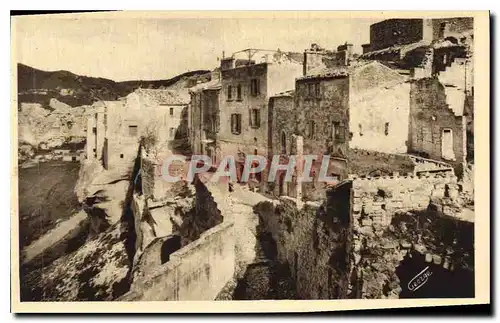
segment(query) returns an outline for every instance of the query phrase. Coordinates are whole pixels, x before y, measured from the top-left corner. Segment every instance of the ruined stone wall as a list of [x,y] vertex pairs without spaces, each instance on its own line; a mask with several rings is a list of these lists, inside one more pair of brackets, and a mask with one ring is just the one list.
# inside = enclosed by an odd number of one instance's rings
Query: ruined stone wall
[[406,143],[408,130],[410,103],[410,85],[404,82],[406,78],[376,61],[356,69],[351,75],[351,80],[349,104],[349,129],[351,136],[349,144],[349,148],[355,148],[380,151],[388,153],[407,153]]
[[86,145],[87,159],[92,160],[96,159],[96,135],[93,130],[96,126],[97,117],[96,119],[95,114],[96,113],[91,113],[88,115],[87,122],[86,141]]
[[[445,88],[441,82],[436,78],[419,79],[411,83],[410,100],[410,114],[409,145],[409,151],[424,154],[424,156],[433,159],[446,161],[454,166],[457,174],[461,174],[462,166],[466,158],[466,121],[464,115],[456,115],[449,105]],[[450,130],[452,137],[452,144],[443,148],[442,142],[443,136],[445,130]]]
[[[473,224],[461,220],[459,215],[462,211],[463,201],[460,196],[456,177],[449,174],[422,177],[410,176],[398,176],[363,179],[354,179],[352,185],[352,218],[353,240],[352,268],[350,294],[357,298],[398,298],[409,293],[408,284],[411,278],[425,267],[402,270],[401,263],[409,261],[410,254],[415,258],[425,258],[427,263],[433,263],[446,271],[452,268],[467,267],[473,270]],[[409,270],[418,270],[414,272],[405,272]]]
[[[225,284],[233,278],[235,267],[235,237],[232,231],[233,223],[223,223],[203,233],[200,238],[181,249],[171,254],[168,262],[149,269],[145,267],[136,275],[130,291],[119,300],[125,301],[149,301],[186,300],[214,300]],[[153,243],[152,250],[158,250]],[[158,259],[162,255],[158,254]]]
[[312,72],[317,71],[322,69],[331,68],[339,65],[336,57],[335,52],[326,51],[326,50],[313,51],[305,50],[304,54],[303,75],[308,75]]
[[181,246],[184,246],[199,238],[202,233],[223,222],[223,218],[212,195],[205,185],[199,180],[195,180],[194,184],[195,190],[194,208],[189,213],[182,215],[182,224],[176,229],[181,237]]
[[[473,30],[473,17],[460,17],[458,18],[450,18],[432,19],[432,31],[433,39],[438,39],[443,36],[445,37],[450,36],[454,36],[458,33],[462,33],[466,31]],[[440,35],[440,31],[441,29],[442,23],[446,23],[446,27],[444,35]]]
[[398,44],[409,44],[423,39],[423,19],[388,19],[370,26],[370,43],[372,51],[386,48]]
[[302,299],[334,299],[347,297],[349,254],[350,249],[349,210],[349,202],[350,182],[327,192],[326,201],[322,204],[310,202],[305,203],[301,208],[297,208],[296,200],[288,197],[281,198],[278,204],[263,202],[256,206],[255,210],[259,215],[264,226],[264,230],[270,232],[277,245],[277,258],[281,263],[288,264],[293,278],[296,282],[297,295]]
[[[271,155],[291,154],[292,142],[292,135],[295,134],[296,123],[295,119],[294,98],[292,95],[287,96],[271,97],[270,106],[270,115],[269,119],[270,127],[270,137],[268,145],[270,154]],[[283,138],[284,140],[285,147],[283,147]]]

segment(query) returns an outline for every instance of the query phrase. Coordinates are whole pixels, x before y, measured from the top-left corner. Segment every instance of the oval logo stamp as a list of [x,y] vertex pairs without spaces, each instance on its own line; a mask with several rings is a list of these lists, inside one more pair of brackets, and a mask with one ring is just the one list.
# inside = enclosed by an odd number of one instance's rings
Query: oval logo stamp
[[429,266],[427,266],[412,279],[408,284],[408,289],[411,291],[416,291],[428,281],[428,277],[432,275],[432,273],[429,269]]

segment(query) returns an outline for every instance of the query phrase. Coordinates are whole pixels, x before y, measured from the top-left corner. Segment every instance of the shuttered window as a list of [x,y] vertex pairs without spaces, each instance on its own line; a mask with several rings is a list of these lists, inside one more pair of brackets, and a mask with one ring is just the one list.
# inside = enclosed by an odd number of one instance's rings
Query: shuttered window
[[234,134],[240,134],[241,132],[241,114],[232,114],[231,117],[231,132]]
[[260,110],[258,109],[250,109],[250,126],[253,128],[260,128]]

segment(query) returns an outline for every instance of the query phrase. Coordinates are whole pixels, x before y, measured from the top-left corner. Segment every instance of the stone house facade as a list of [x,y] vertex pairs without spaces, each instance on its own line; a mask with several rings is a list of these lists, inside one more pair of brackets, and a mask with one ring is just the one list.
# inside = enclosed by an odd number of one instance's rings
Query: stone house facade
[[93,108],[87,118],[86,151],[87,155],[87,159],[92,160],[102,160],[102,154],[104,146],[104,143],[106,132],[105,118],[104,117],[106,109],[106,102],[97,102],[93,104]]
[[465,163],[473,163],[474,137],[474,82],[473,73],[474,69],[473,52],[473,38],[471,34],[467,37],[463,37],[458,44],[449,40],[437,43],[430,52],[429,63],[433,68],[424,68],[418,73],[414,73],[411,85],[411,105],[409,139],[409,152],[421,154],[433,159],[446,161],[454,166],[457,175],[461,175]]
[[[321,74],[304,76],[297,79],[294,91],[284,92],[271,98],[269,149],[274,154],[290,155],[296,153],[296,136],[303,138],[303,154],[318,156],[312,166],[311,177],[318,176],[322,162],[322,156],[326,155],[330,156],[327,175],[341,180],[345,179],[350,171],[370,168],[357,165],[362,160],[371,160],[365,155],[350,152],[350,150],[364,150],[390,154],[407,153],[406,141],[408,136],[410,87],[405,76],[377,62],[370,62],[345,68],[327,69]],[[325,188],[329,184],[311,182],[302,184],[302,189],[306,197],[314,192],[322,193],[321,188]],[[376,162],[372,167],[377,167]]]
[[445,161],[455,166],[455,169],[459,175],[463,166],[467,158],[467,121],[463,111],[454,111],[447,102],[446,87],[436,77],[416,80],[411,84],[411,105],[409,139],[409,152],[420,154],[428,158]]
[[251,154],[266,155],[268,147],[268,129],[269,97],[293,87],[296,78],[302,75],[303,69],[302,62],[295,60],[295,55],[278,51],[265,56],[265,61],[261,63],[256,63],[252,60],[237,60],[233,57],[222,59],[221,64],[221,88],[219,97],[220,117],[220,126],[218,134],[218,143],[221,153],[234,156],[240,169],[246,155]]
[[220,148],[217,143],[217,136],[220,126],[220,116],[219,103],[220,97],[219,93],[221,88],[220,79],[220,74],[217,70],[212,73],[210,82],[198,84],[197,86],[190,88],[189,92],[191,97],[189,108],[189,133],[191,149],[193,154],[198,155],[203,154],[211,157],[214,164],[217,164],[220,159]]
[[89,127],[87,133],[87,150],[89,159],[98,159],[106,169],[115,169],[130,170],[137,155],[140,141],[143,137],[150,138],[160,150],[169,150],[169,145],[174,139],[182,120],[182,113],[187,107],[187,99],[182,97],[171,91],[166,90],[138,89],[127,96],[124,100],[101,102],[94,117],[89,118]]

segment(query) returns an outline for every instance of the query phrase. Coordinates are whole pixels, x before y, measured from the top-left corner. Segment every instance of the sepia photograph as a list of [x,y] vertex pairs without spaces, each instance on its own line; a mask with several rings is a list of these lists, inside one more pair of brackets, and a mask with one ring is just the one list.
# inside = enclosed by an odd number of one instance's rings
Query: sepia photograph
[[88,305],[87,309],[107,312],[138,301],[165,312],[181,310],[168,304],[185,301],[183,312],[213,311],[220,305],[223,311],[254,311],[262,305],[269,311],[305,311],[300,304],[339,309],[421,306],[489,303],[489,56],[489,12],[333,12],[327,13],[287,12],[107,12],[12,16],[12,124],[13,129],[11,237],[12,311],[71,311],[70,306]]

